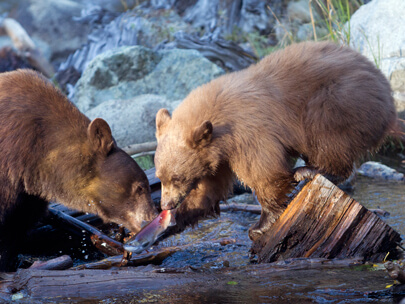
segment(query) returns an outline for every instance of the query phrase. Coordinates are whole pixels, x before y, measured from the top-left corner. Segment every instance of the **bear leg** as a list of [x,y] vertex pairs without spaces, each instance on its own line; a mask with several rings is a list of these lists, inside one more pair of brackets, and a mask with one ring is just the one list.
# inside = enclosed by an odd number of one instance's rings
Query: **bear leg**
[[250,227],[249,232],[249,238],[253,241],[255,241],[268,231],[274,223],[284,211],[288,204],[287,194],[292,190],[294,181],[292,173],[280,173],[276,176],[280,177],[275,182],[262,188],[262,191],[256,190],[258,200],[262,207],[261,214],[259,221]]
[[[269,231],[274,222],[276,221],[283,212],[287,206],[287,203],[280,205],[276,201],[266,206],[262,205],[262,209],[261,214],[259,221],[252,225],[249,229],[249,237],[252,241],[256,241],[258,239],[268,231]],[[272,208],[268,208],[269,205]]]

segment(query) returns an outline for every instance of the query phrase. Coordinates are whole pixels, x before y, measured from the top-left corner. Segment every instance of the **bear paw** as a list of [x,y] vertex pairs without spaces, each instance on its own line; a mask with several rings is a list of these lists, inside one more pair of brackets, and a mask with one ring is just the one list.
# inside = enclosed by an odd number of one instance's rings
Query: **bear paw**
[[264,221],[260,220],[259,221],[249,228],[249,234],[248,232],[249,237],[252,241],[256,241],[257,240],[268,231],[273,223],[271,222],[264,223]]
[[254,242],[258,240],[264,233],[261,229],[254,229],[250,228],[248,234],[250,239]]
[[298,182],[303,181],[307,179],[312,180],[315,176],[315,175],[319,173],[318,170],[308,167],[300,167],[296,169],[294,173],[294,179]]

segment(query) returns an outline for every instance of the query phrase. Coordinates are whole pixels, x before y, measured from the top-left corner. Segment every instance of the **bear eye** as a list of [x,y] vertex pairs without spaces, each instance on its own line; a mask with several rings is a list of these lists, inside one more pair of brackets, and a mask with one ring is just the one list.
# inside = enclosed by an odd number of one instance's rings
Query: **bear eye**
[[180,185],[184,184],[185,181],[181,176],[175,175],[172,177],[171,178],[171,184],[175,185],[176,186],[182,186]]
[[133,192],[133,194],[140,195],[144,193],[145,191],[144,192],[144,187],[140,186],[142,185],[137,185],[139,186],[134,187]]
[[173,177],[172,175],[171,182],[176,183],[176,182],[180,182],[180,177],[176,175],[174,175]]

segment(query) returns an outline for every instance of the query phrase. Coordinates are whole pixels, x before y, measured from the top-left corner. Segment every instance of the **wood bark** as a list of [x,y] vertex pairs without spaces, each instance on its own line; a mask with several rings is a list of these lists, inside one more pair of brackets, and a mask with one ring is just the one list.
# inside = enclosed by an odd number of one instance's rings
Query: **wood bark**
[[397,251],[397,246],[401,240],[400,235],[384,222],[375,214],[364,207],[321,175],[316,175],[314,179],[305,185],[290,203],[284,212],[267,233],[252,244],[252,252],[257,255],[259,263],[268,262],[297,257],[318,258],[348,258],[355,257],[367,260],[381,262],[389,251],[393,256]]

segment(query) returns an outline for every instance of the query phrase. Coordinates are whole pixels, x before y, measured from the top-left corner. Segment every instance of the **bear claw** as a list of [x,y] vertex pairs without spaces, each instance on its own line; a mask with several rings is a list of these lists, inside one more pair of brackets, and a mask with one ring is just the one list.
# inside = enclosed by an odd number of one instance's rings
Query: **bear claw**
[[312,180],[315,176],[315,175],[319,173],[316,169],[311,168],[307,167],[300,167],[296,169],[294,173],[294,179],[298,182],[303,181],[307,179]]
[[264,234],[262,230],[260,229],[249,229],[249,237],[252,241],[256,241],[257,240]]

